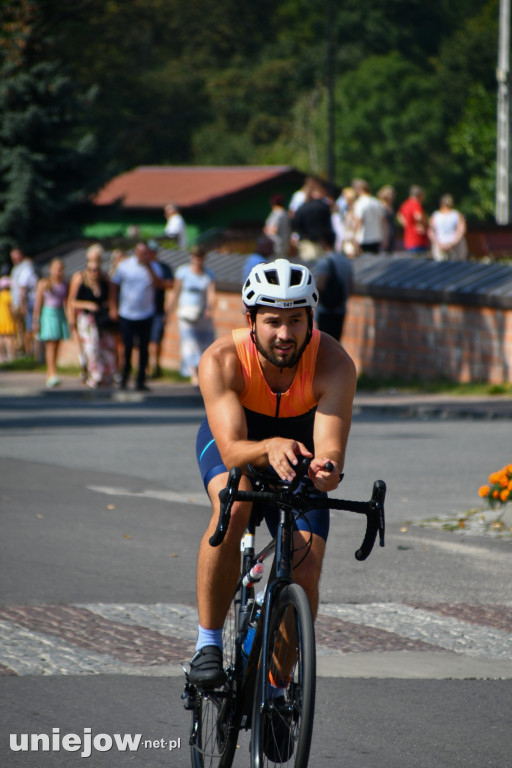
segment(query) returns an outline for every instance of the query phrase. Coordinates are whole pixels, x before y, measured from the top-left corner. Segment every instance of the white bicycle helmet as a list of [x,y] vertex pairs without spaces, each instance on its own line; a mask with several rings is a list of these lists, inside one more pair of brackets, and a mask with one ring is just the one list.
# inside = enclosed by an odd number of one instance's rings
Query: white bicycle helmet
[[260,263],[252,269],[242,289],[242,296],[244,304],[249,307],[258,305],[269,306],[281,309],[304,306],[316,307],[319,297],[314,278],[309,269],[299,264],[291,264],[287,259],[278,259],[270,263]]

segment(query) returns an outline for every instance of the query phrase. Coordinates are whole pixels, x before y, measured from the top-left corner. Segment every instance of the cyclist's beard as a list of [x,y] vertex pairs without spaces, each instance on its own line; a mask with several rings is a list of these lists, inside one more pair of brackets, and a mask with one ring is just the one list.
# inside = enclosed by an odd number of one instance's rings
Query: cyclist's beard
[[289,353],[289,357],[285,360],[274,351],[274,344],[269,348],[265,348],[260,341],[256,329],[254,329],[253,338],[257,350],[264,358],[277,367],[281,369],[286,368],[293,368],[298,362],[310,340],[310,335],[308,334],[304,342],[298,349],[293,341],[294,346],[293,350]]

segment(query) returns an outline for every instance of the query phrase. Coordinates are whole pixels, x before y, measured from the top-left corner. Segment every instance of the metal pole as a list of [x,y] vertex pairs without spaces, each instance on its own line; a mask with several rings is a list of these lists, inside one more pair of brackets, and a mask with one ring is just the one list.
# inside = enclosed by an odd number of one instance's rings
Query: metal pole
[[499,43],[497,77],[498,87],[497,126],[497,159],[496,182],[496,220],[498,224],[509,224],[512,219],[512,187],[510,134],[511,114],[510,83],[510,0],[500,0]]
[[328,129],[327,144],[328,166],[328,178],[330,187],[332,192],[334,187],[336,174],[335,143],[335,4],[336,0],[327,0],[327,39],[328,43],[327,60],[327,85],[328,107]]

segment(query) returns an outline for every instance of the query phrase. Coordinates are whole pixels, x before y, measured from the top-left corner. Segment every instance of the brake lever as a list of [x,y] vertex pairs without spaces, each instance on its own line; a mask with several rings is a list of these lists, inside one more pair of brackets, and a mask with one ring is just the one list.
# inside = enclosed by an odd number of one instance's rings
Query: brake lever
[[229,525],[231,513],[231,509],[235,500],[239,485],[242,473],[238,467],[233,467],[229,473],[227,486],[219,492],[220,506],[219,518],[215,532],[209,539],[209,544],[213,547],[219,546],[223,541]]
[[356,551],[355,556],[358,561],[363,561],[368,557],[373,548],[377,534],[379,534],[379,545],[384,548],[385,528],[385,519],[384,504],[386,492],[386,483],[380,479],[374,483],[372,497],[370,503],[373,514],[367,514],[367,527],[365,536],[361,547]]
[[296,491],[306,474],[308,470],[311,463],[311,458],[303,456],[299,458],[297,465],[294,466],[295,476],[291,482],[288,487],[288,491],[292,493]]

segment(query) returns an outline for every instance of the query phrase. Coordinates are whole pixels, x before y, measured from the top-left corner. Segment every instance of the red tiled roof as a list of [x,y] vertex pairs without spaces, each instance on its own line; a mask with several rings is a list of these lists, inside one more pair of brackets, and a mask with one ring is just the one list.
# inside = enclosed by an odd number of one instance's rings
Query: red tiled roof
[[171,201],[180,207],[203,205],[262,183],[270,181],[297,171],[289,166],[263,166],[187,167],[141,166],[129,172],[119,175],[106,184],[94,199],[96,205],[109,205],[121,200],[124,208],[155,208],[162,207]]

